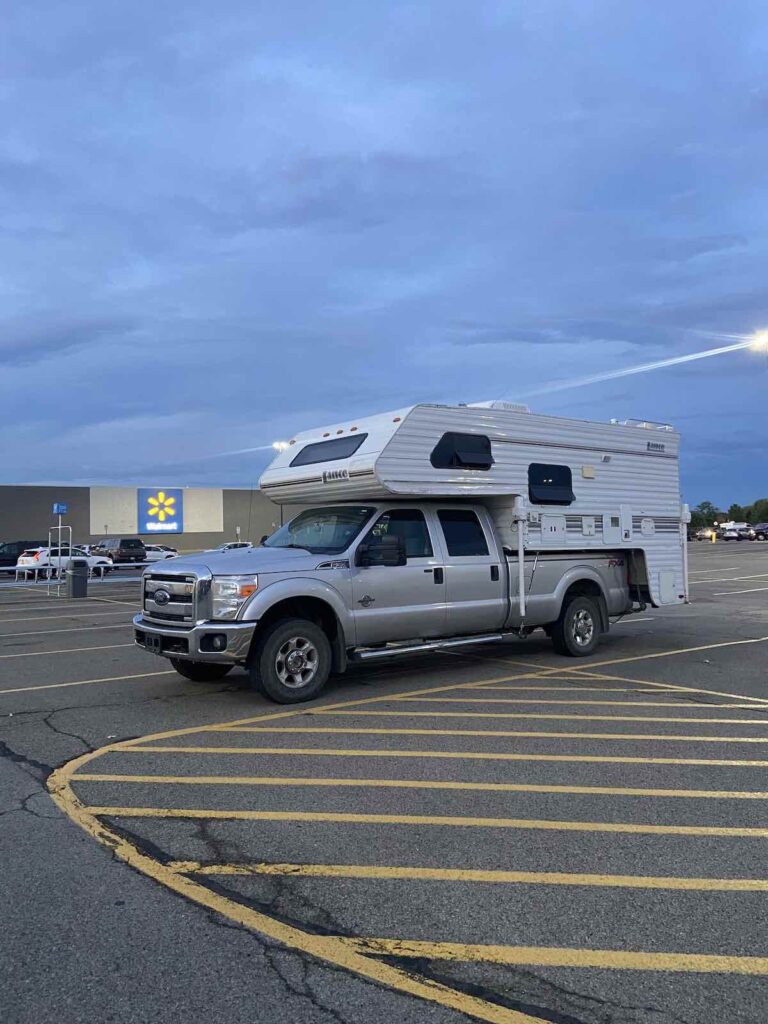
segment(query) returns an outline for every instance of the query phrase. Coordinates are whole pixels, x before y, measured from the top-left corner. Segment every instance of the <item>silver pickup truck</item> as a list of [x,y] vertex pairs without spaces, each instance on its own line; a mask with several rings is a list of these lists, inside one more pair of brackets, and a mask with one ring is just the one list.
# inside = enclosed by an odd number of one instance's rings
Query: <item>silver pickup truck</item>
[[481,505],[447,500],[338,503],[304,510],[257,547],[170,559],[143,573],[142,611],[134,619],[136,644],[169,659],[179,673],[198,682],[222,678],[234,665],[245,665],[253,685],[280,704],[308,700],[318,695],[331,672],[343,672],[350,662],[501,640],[543,628],[559,653],[576,657],[590,654],[609,625],[609,618],[629,612],[641,588],[633,586],[630,551],[528,552],[519,566],[516,553],[503,548],[489,511]]

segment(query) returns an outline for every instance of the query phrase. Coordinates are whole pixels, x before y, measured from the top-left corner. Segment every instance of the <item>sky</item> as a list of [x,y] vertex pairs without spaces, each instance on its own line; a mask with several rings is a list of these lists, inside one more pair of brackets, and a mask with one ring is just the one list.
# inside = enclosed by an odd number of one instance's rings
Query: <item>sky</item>
[[[144,2],[36,0],[4,11],[0,89],[0,482],[252,486],[271,457],[268,452],[216,457],[216,453],[268,444],[312,427],[425,401],[468,402],[525,395],[548,382],[581,378],[727,344],[720,339],[768,327],[768,11],[761,0],[724,3],[646,0],[351,2]],[[673,423],[682,433],[684,499],[743,503],[768,495],[768,356],[742,351],[646,374],[537,395],[529,401],[534,411],[597,420],[632,417]]]

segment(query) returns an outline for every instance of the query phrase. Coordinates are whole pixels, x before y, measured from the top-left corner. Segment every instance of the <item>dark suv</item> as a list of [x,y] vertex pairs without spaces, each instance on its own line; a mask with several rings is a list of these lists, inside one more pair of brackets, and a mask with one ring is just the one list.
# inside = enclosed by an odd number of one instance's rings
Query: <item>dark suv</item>
[[754,530],[755,538],[756,540],[763,541],[768,540],[768,522],[762,522],[753,525],[752,529]]
[[26,549],[35,548],[46,547],[48,543],[46,540],[19,540],[0,543],[0,570],[15,568],[18,558]]
[[112,559],[114,564],[146,563],[146,550],[143,542],[138,538],[116,538],[106,539],[100,542],[90,552],[95,555],[103,555]]

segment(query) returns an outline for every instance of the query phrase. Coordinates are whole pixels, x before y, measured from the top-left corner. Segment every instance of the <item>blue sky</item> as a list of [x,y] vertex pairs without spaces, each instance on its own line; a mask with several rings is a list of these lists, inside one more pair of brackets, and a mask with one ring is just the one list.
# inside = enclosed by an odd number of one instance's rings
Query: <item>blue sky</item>
[[[5,482],[105,482],[251,485],[269,456],[205,456],[271,442],[311,426],[420,401],[472,401],[522,394],[549,380],[582,377],[720,345],[720,337],[768,326],[766,166],[768,162],[768,13],[763,2],[530,2],[318,3],[80,2],[73,6],[41,0],[5,11],[2,38],[0,177],[2,244],[0,363],[0,478]],[[638,417],[673,422],[683,433],[685,498],[743,502],[768,494],[766,449],[768,357],[742,352],[654,373],[535,397],[535,411],[598,419]]]

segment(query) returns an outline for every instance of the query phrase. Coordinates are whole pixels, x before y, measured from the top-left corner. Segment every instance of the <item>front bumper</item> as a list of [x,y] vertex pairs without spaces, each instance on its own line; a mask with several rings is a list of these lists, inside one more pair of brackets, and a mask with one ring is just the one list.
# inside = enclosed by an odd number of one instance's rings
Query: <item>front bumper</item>
[[[188,628],[163,627],[145,619],[141,613],[133,617],[135,643],[146,650],[165,657],[187,659],[193,661],[230,664],[244,663],[247,659],[257,622],[208,622]],[[213,649],[214,638],[223,638],[225,645],[222,649]]]

